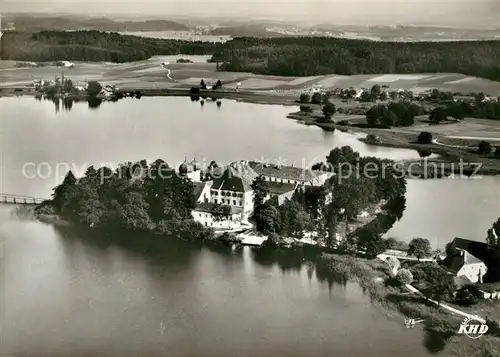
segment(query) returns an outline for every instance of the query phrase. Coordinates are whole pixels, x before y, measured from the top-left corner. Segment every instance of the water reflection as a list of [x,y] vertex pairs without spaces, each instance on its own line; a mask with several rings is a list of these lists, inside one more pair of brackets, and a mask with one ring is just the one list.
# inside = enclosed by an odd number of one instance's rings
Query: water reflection
[[[34,97],[36,101],[48,101],[54,104],[55,113],[59,113],[62,108],[62,111],[71,111],[74,103],[87,103],[89,109],[95,109],[99,108],[103,101],[102,99],[95,97],[90,97],[85,99],[73,97],[52,97],[44,95],[39,95],[39,94]],[[114,98],[116,99],[108,100],[111,102],[116,102],[120,99]]]

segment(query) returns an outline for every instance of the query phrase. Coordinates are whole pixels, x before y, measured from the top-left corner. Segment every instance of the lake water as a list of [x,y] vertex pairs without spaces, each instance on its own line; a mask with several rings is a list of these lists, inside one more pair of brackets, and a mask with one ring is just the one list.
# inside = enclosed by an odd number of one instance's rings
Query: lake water
[[223,43],[231,40],[231,36],[227,35],[216,36],[214,35],[200,35],[187,31],[149,31],[145,32],[122,32],[122,34],[136,36],[153,38],[164,39],[169,39],[191,41],[214,42],[218,42]]
[[[75,355],[283,356],[401,356],[427,356],[423,333],[418,329],[406,330],[401,317],[387,318],[381,310],[373,306],[356,283],[327,285],[305,262],[287,256],[265,256],[249,248],[234,250],[172,242],[165,246],[138,245],[140,241],[111,243],[12,215],[15,206],[0,205],[0,328],[0,354]],[[334,146],[351,145],[363,154],[399,159],[417,157],[414,151],[366,146],[349,134],[300,125],[284,117],[294,108],[223,101],[220,109],[211,101],[201,105],[186,98],[159,98],[127,99],[114,103],[103,103],[98,109],[89,109],[87,104],[77,103],[68,111],[55,112],[53,103],[26,98],[0,98],[0,192],[47,197],[69,167],[80,173],[89,165],[161,158],[174,165],[195,154],[200,162],[263,158],[298,163],[320,161]],[[388,234],[406,239],[421,236],[430,238],[436,246],[459,235],[482,240],[486,230],[500,214],[500,181],[497,177],[472,180],[413,180],[408,183],[407,208],[402,218]],[[34,164],[23,173],[26,163]]]

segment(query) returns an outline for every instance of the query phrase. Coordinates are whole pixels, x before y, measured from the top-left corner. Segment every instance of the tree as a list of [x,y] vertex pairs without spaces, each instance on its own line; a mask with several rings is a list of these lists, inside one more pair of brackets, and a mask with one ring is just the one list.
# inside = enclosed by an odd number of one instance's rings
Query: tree
[[204,90],[207,89],[206,83],[205,83],[203,79],[200,81],[200,89]]
[[251,186],[254,192],[254,209],[256,209],[263,204],[269,192],[264,176],[260,175],[261,176],[256,177],[253,182]]
[[301,105],[300,107],[300,111],[303,112],[308,113],[312,112],[312,108],[310,106],[306,105]]
[[192,94],[200,94],[200,88],[196,87],[191,87],[190,92]]
[[326,93],[322,95],[322,104],[325,105],[329,103],[330,103],[328,93],[327,95]]
[[432,251],[431,248],[429,240],[422,238],[415,238],[410,241],[408,250],[408,254],[416,257],[420,260],[422,258],[430,256]]
[[88,96],[93,97],[95,97],[101,92],[102,88],[101,84],[99,82],[95,81],[89,81],[88,84],[87,88],[87,92]]
[[386,101],[389,97],[387,92],[385,91],[384,91],[380,93],[380,100],[382,101]]
[[367,122],[368,126],[373,127],[380,125],[380,121],[381,119],[385,114],[387,110],[387,108],[383,105],[374,105],[368,110],[366,114]]
[[254,218],[256,222],[256,227],[259,232],[266,234],[270,234],[275,232],[278,227],[279,212],[275,207],[267,203],[261,205],[259,210],[255,213]]
[[423,292],[429,297],[438,301],[438,302],[450,297],[454,293],[457,288],[452,275],[448,274],[449,273],[437,265],[431,264],[427,264],[422,270],[423,274],[424,286]]
[[393,90],[390,94],[391,99],[393,100],[397,100],[399,97],[399,96],[398,92],[394,91]]
[[284,204],[280,206],[278,210],[279,214],[280,233],[285,235],[294,237],[298,238],[302,238],[303,232],[305,230],[311,225],[311,218],[304,209],[297,201],[293,200],[286,200]]
[[417,142],[419,144],[431,144],[433,139],[432,134],[429,132],[422,132],[418,135]]
[[217,79],[216,86],[217,88],[221,88],[222,87],[222,83],[220,79],[218,81]]
[[441,107],[438,107],[433,110],[432,110],[430,114],[429,119],[432,123],[439,123],[447,120],[447,114],[445,109]]
[[125,198],[125,204],[118,206],[118,214],[120,219],[120,223],[124,226],[124,228],[136,231],[148,231],[154,229],[154,224],[149,215],[148,216],[148,211],[149,206],[141,193],[135,192],[128,193]]
[[348,163],[353,164],[360,158],[359,153],[355,151],[349,146],[344,146],[340,147],[337,147],[330,151],[329,155],[326,157],[327,163],[333,167],[334,171],[338,169],[342,163]]
[[304,93],[303,92],[300,96],[299,101],[301,103],[309,103],[311,98],[310,97],[308,94]]
[[317,92],[314,92],[311,98],[311,103],[314,104],[321,104],[322,102],[322,97],[321,93]]
[[336,108],[334,104],[330,102],[329,102],[323,106],[323,112],[326,118],[329,118],[335,114],[336,110]]
[[496,250],[499,257],[500,257],[500,217],[498,220],[494,222],[491,228],[487,230],[487,236],[486,240],[488,244],[489,245],[494,249]]
[[402,284],[411,284],[413,281],[413,276],[411,272],[407,269],[404,268],[400,269],[399,269],[397,274],[396,277],[397,281],[401,283]]
[[359,98],[359,101],[362,102],[373,102],[376,98],[372,96],[372,94],[366,90],[362,92]]
[[379,98],[381,93],[381,89],[380,85],[376,84],[374,85],[373,85],[370,91],[370,94],[373,99],[375,99]]
[[477,149],[478,154],[487,155],[491,153],[492,151],[492,147],[490,143],[485,141],[481,141],[478,145],[478,151]]
[[389,110],[384,113],[384,114],[380,119],[380,124],[385,128],[390,128],[395,125],[398,119],[397,116],[391,111]]
[[365,250],[367,258],[372,259],[378,255],[384,252],[387,248],[387,244],[386,240],[382,238],[382,235],[378,234],[367,228],[362,228],[357,231],[358,241],[357,246],[358,250]]
[[63,91],[66,93],[72,93],[74,91],[74,87],[73,83],[71,79],[65,79],[63,85]]
[[396,120],[395,124],[398,126],[409,126],[414,124],[414,119],[415,115],[414,112],[415,108],[411,109],[412,104],[401,101],[399,102],[393,102],[388,105],[388,110],[396,115]]

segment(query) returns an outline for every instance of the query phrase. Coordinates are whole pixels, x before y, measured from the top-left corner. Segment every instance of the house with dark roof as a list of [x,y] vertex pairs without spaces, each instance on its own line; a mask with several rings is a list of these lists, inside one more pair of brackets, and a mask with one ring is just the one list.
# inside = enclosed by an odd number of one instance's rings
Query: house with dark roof
[[460,238],[455,238],[452,242],[448,244],[446,249],[447,257],[441,262],[444,267],[458,278],[465,279],[473,283],[484,281],[483,282],[495,281],[498,276],[500,268],[500,260],[496,253],[488,244],[481,242]]
[[245,161],[232,163],[222,171],[222,175],[216,175],[219,177],[214,177],[210,189],[210,202],[217,204],[228,205],[235,207],[242,208],[244,218],[250,217],[253,212],[253,208],[254,204],[253,200],[254,196],[252,185],[253,181],[258,175],[255,171],[250,168]]

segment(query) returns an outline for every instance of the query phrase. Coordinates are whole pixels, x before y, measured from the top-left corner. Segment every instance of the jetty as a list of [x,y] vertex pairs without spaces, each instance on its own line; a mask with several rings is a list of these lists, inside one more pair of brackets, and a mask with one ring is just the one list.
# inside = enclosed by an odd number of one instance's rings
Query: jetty
[[0,193],[0,204],[17,204],[32,205],[36,205],[40,204],[47,199],[44,198],[32,196],[30,196],[11,194]]

